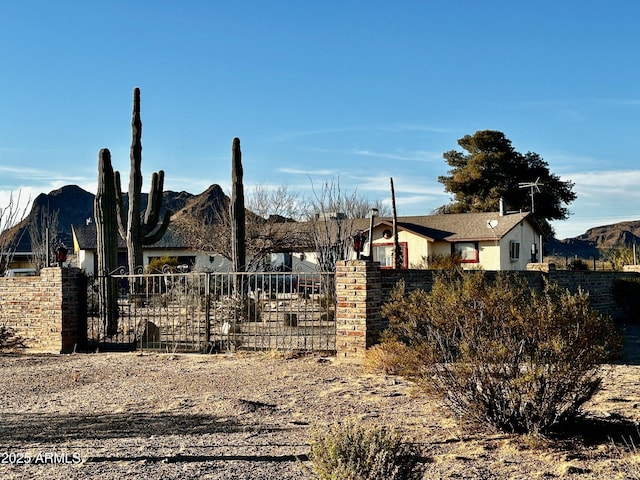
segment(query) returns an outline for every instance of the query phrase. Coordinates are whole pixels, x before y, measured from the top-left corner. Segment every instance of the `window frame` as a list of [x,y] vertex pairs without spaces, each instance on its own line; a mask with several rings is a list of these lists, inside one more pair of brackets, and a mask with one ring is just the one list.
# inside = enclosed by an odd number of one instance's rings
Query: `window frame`
[[515,262],[519,261],[520,257],[520,242],[516,240],[510,240],[509,243],[509,258],[511,262]]
[[[461,263],[469,264],[474,263],[479,263],[479,249],[478,242],[468,241],[463,242],[454,242],[451,247],[452,251],[452,255],[459,255],[461,259]],[[473,258],[464,257],[463,252],[458,248],[462,245],[472,246],[474,255],[473,254]]]
[[[381,265],[380,269],[392,269],[394,265],[382,265],[382,262],[380,262],[380,257],[378,254],[378,248],[382,247],[386,248],[389,247],[393,248],[394,244],[393,242],[382,242],[380,243],[374,243],[373,245],[374,253],[373,257],[373,261],[378,261]],[[402,253],[402,268],[408,268],[408,242],[398,242]]]

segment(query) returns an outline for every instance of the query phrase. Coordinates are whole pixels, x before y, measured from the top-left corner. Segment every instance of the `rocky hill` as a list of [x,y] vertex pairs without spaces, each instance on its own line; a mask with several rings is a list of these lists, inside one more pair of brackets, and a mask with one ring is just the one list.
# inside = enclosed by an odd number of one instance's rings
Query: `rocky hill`
[[632,247],[632,244],[640,244],[640,220],[636,221],[627,221],[614,224],[595,227],[589,229],[584,233],[576,237],[560,240],[553,239],[545,244],[546,254],[562,257],[573,257],[577,255],[580,258],[587,259],[592,257],[599,258],[601,251],[613,248],[626,247]]
[[215,219],[224,211],[228,209],[230,199],[224,193],[220,185],[214,184],[202,193],[188,198],[180,208],[174,208],[178,206],[176,203],[172,210],[174,213],[173,219],[179,220],[185,217],[193,217],[206,219],[210,222],[215,223]]
[[[57,211],[57,239],[68,247],[72,246],[71,225],[82,225],[94,221],[93,210],[94,194],[90,193],[75,185],[69,185],[53,191],[48,194],[41,194],[34,200],[28,216],[8,233],[13,237],[21,239],[18,251],[31,251],[31,240],[29,236],[29,224],[34,221],[40,228],[44,228],[43,223]],[[164,191],[163,196],[162,214],[167,209],[171,209],[177,219],[181,216],[197,214],[205,216],[210,211],[211,215],[204,218],[215,218],[212,213],[228,207],[229,199],[218,185],[212,185],[203,193],[196,195],[186,192]],[[142,201],[142,210],[146,207],[148,194],[143,194]],[[126,193],[124,198],[126,209],[127,197]]]

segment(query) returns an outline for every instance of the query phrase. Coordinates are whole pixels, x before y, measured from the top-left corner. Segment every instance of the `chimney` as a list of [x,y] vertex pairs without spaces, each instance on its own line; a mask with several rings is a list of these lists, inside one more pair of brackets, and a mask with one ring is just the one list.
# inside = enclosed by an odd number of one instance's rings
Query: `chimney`
[[504,216],[505,211],[504,200],[502,197],[500,197],[499,202],[499,214],[500,216]]

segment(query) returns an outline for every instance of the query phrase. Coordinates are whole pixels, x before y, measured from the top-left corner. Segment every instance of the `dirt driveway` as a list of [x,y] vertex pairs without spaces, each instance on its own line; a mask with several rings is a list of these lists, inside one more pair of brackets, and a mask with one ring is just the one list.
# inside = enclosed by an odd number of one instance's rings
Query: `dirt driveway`
[[607,435],[618,435],[621,417],[626,427],[640,420],[640,390],[637,386],[640,366],[607,367],[605,388],[588,410],[600,420],[591,424],[603,430],[598,440],[566,442],[561,446],[530,448],[521,438],[469,428],[450,415],[438,400],[423,396],[407,381],[396,377],[368,374],[359,367],[335,364],[334,360],[320,357],[285,358],[267,354],[204,355],[103,353],[54,356],[0,356],[0,367],[3,374],[0,434],[0,479],[124,479],[276,479],[313,478],[308,460],[310,432],[338,420],[354,416],[365,422],[396,426],[422,449],[425,478],[551,478],[581,472],[576,478],[620,478],[620,468],[638,464],[638,454],[628,454],[607,440]]

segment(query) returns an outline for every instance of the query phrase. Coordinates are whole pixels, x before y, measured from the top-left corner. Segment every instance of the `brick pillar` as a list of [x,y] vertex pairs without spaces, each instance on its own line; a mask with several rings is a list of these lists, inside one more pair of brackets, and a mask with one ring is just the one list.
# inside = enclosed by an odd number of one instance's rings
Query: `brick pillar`
[[338,361],[357,363],[363,363],[366,350],[377,342],[384,325],[380,312],[381,296],[381,279],[379,263],[361,260],[337,261],[336,268],[336,294],[337,298],[336,317],[336,352]]
[[77,350],[83,350],[86,346],[86,321],[87,303],[86,284],[84,275],[80,269],[68,267],[50,267],[41,269],[41,285],[45,295],[43,302],[46,306],[41,319],[41,329],[39,343],[46,346],[46,350],[58,353],[67,353]]
[[61,268],[62,279],[61,332],[61,353],[67,353],[76,350],[85,350],[87,342],[87,289],[86,278],[84,274],[79,268]]

